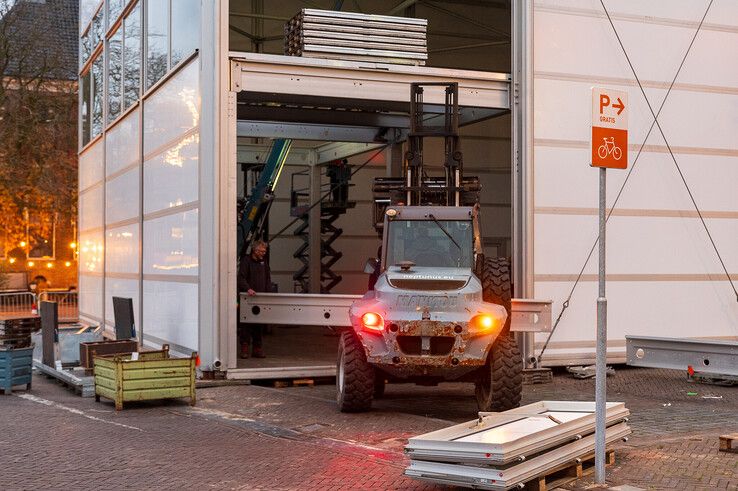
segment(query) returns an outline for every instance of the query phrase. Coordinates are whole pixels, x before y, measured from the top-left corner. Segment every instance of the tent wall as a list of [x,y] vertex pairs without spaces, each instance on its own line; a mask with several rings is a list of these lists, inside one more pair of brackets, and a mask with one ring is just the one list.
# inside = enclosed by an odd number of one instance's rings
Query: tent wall
[[[659,131],[655,127],[636,163],[637,155],[653,119],[602,7],[598,0],[536,0],[532,14],[533,114],[533,158],[528,163],[533,173],[533,296],[554,299],[554,316],[559,312],[597,236],[598,171],[589,166],[591,86],[605,86],[629,92],[629,159],[636,167],[609,222],[607,236],[608,357],[612,361],[625,361],[625,334],[678,337],[734,337],[738,335],[738,304]],[[716,1],[710,10],[658,119],[734,281],[738,278],[738,256],[735,245],[738,234],[738,195],[734,190],[738,177],[738,160],[735,83],[738,73],[736,66],[724,61],[738,57],[738,7],[734,2]],[[663,2],[604,2],[655,112],[659,109],[709,2],[677,1]],[[594,359],[597,285],[597,255],[595,251],[543,359],[545,365],[587,362]],[[626,171],[608,170],[607,202],[610,207],[626,176]],[[536,335],[536,347],[540,349],[546,335]]]

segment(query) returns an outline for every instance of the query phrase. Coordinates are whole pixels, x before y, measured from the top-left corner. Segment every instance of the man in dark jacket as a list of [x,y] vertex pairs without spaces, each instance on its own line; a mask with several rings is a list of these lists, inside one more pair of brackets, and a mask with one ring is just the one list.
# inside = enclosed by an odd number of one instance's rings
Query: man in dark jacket
[[[239,292],[245,292],[250,296],[254,296],[258,292],[271,292],[271,278],[269,266],[265,260],[268,245],[262,241],[256,241],[251,248],[251,253],[243,257],[240,262],[237,282]],[[241,358],[248,358],[250,354],[255,358],[265,358],[262,338],[263,328],[262,324],[240,324],[241,352]]]

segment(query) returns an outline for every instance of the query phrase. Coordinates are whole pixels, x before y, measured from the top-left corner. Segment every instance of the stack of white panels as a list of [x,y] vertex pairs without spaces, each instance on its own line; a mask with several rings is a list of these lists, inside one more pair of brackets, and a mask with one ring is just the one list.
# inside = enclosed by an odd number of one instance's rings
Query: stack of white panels
[[284,51],[286,55],[356,61],[414,65],[425,65],[427,58],[427,47],[426,42],[427,20],[422,19],[311,9],[304,9],[285,24],[285,44]]
[[[545,473],[551,469],[580,459],[594,450],[595,406],[592,402],[542,401],[537,403],[501,413],[480,413],[479,419],[411,438],[404,450],[412,459],[404,474],[411,477],[431,482],[484,489],[497,490],[509,489]],[[631,431],[626,423],[629,412],[622,403],[607,403],[606,418],[606,442],[611,443],[628,436]]]

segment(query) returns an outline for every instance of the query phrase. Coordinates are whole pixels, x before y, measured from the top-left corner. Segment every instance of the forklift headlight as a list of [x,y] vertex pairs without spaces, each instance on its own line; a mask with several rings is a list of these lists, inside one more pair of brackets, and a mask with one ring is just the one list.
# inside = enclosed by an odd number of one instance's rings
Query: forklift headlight
[[364,328],[371,331],[382,331],[384,328],[384,320],[381,315],[373,312],[367,312],[362,315],[361,321]]

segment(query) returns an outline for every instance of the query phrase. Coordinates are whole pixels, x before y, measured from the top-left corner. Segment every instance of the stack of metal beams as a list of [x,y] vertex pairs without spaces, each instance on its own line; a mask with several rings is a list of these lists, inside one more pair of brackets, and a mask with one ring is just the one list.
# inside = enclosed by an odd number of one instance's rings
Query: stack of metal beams
[[[594,451],[595,406],[593,402],[543,401],[501,413],[481,413],[478,419],[409,439],[405,451],[412,459],[404,474],[417,479],[442,484],[492,490],[504,490],[516,487],[568,464],[577,465]],[[629,435],[631,431],[626,423],[629,412],[622,403],[607,403],[606,416],[606,443],[610,444]]]
[[284,51],[286,55],[293,56],[412,65],[425,65],[427,58],[427,46],[426,42],[427,20],[422,19],[311,9],[303,9],[285,24],[285,44]]

